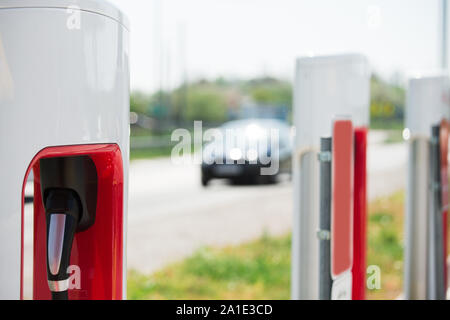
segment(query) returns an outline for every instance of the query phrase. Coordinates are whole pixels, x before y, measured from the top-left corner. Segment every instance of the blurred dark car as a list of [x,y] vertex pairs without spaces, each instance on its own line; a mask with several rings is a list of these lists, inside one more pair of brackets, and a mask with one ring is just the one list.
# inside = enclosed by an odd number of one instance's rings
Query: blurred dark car
[[[243,182],[247,183],[262,182],[272,183],[277,181],[277,176],[281,173],[290,173],[291,167],[291,159],[292,147],[291,130],[288,124],[282,121],[274,119],[247,119],[227,122],[215,130],[218,135],[221,139],[212,139],[212,141],[204,146],[203,150],[201,170],[201,182],[203,186],[207,186],[210,180],[216,178],[226,178],[236,182]],[[263,167],[267,171],[262,173]]]

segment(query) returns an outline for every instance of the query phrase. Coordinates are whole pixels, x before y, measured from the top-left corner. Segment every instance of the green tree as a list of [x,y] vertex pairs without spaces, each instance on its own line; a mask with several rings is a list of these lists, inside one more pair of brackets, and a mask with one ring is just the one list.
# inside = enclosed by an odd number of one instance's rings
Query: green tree
[[247,90],[249,94],[253,101],[259,104],[278,106],[283,106],[291,108],[292,104],[292,87],[289,82],[273,78],[265,77],[267,78],[263,78],[251,80],[246,84]]
[[228,111],[225,93],[214,85],[206,84],[200,84],[198,85],[190,86],[187,95],[187,103],[185,115],[186,119],[191,121],[196,120],[201,120],[209,122],[221,122],[227,120],[227,111]]
[[130,95],[130,111],[138,113],[148,113],[149,108],[151,100],[151,96],[140,91],[132,91]]
[[393,85],[386,82],[377,76],[373,74],[370,84],[371,95],[370,106],[371,123],[377,127],[390,127],[395,124],[399,125],[403,123],[405,100],[405,89],[397,85]]

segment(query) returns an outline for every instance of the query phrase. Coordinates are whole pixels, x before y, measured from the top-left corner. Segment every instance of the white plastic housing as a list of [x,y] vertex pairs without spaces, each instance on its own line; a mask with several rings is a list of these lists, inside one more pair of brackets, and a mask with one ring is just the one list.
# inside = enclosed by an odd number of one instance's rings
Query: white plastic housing
[[350,116],[354,126],[367,126],[369,122],[370,82],[370,70],[366,57],[359,54],[349,54],[345,55],[305,57],[297,59],[294,87],[294,123],[296,127],[296,149],[301,149],[319,146],[321,136],[331,136],[331,127],[332,119],[337,116]]
[[[21,230],[23,222],[21,218],[22,186],[27,168],[34,156],[44,147],[80,144],[105,143],[117,143],[122,151],[124,174],[124,239],[125,243],[129,150],[129,76],[128,49],[129,35],[127,23],[120,11],[106,2],[97,0],[0,0],[0,148],[1,152],[0,181],[0,299],[18,299],[20,295],[21,277]],[[124,282],[124,298],[127,286]],[[126,271],[124,264],[124,280]]]
[[412,139],[413,137],[430,137],[431,133],[431,127],[440,123],[443,118],[449,119],[450,113],[450,101],[449,97],[450,91],[450,85],[449,76],[440,75],[416,77],[409,79],[406,103],[405,118],[406,128],[408,128]]

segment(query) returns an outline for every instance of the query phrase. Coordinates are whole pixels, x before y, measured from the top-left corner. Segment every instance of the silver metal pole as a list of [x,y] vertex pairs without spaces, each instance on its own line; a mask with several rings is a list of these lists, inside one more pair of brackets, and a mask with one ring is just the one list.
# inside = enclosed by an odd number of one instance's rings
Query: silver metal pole
[[331,220],[331,173],[332,167],[331,163],[332,159],[332,137],[321,138],[321,144],[319,156],[320,176],[320,215],[318,236],[319,240],[319,300],[331,300],[332,279],[331,276],[331,244],[330,240]]
[[428,237],[428,183],[429,179],[428,175],[429,161],[429,142],[428,138],[422,137],[416,137],[409,142],[408,179],[406,197],[405,238],[405,256],[404,289],[405,299],[427,299],[427,267],[428,253],[427,249]]
[[318,218],[319,214],[318,209],[318,170],[317,151],[309,150],[295,156],[293,165],[294,201],[293,233],[292,238],[291,298],[297,300],[315,300],[319,298],[318,287],[319,262],[318,253],[318,243],[316,235],[318,227]]
[[445,299],[444,253],[443,250],[444,245],[443,228],[442,203],[440,164],[440,149],[439,142],[440,126],[433,126],[430,145],[430,199],[429,224],[430,228],[429,231],[429,277],[428,298],[433,300],[440,299]]

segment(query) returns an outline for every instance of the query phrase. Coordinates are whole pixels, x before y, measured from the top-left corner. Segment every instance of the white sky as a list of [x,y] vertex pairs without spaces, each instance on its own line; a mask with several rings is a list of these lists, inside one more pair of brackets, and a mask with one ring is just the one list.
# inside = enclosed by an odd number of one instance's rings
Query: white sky
[[295,57],[310,54],[328,54],[350,52],[360,52],[366,54],[374,70],[387,79],[395,72],[406,74],[434,70],[439,66],[440,0],[202,0],[109,0],[123,10],[130,20],[131,30],[131,88],[154,92],[161,84],[168,90],[181,82],[186,67],[188,79],[225,77],[230,78],[247,78],[265,75],[270,75],[292,79]]

